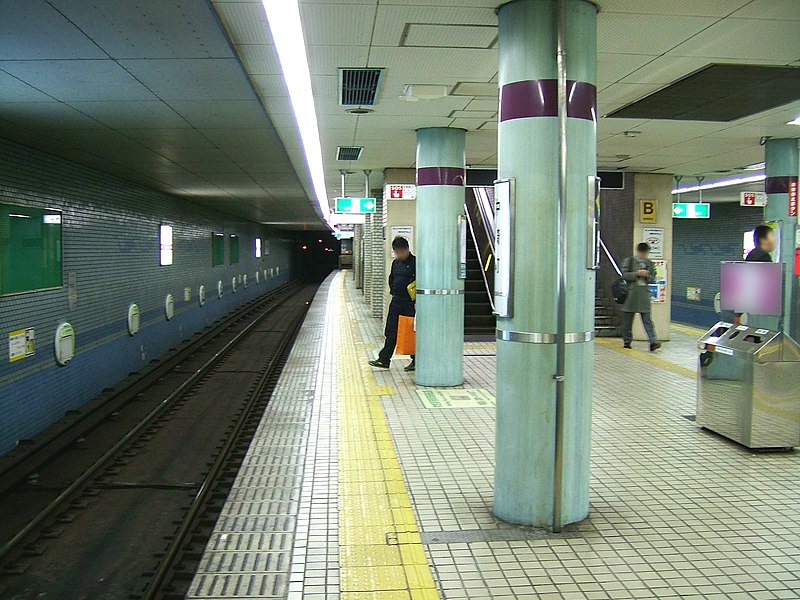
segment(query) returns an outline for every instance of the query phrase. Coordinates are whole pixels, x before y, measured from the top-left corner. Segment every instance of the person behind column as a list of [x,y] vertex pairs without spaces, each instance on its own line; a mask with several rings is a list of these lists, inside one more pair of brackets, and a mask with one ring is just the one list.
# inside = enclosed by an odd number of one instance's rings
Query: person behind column
[[649,285],[656,281],[656,271],[654,263],[648,258],[650,246],[643,242],[637,245],[636,256],[624,259],[622,266],[623,276],[629,284],[629,294],[622,308],[622,323],[624,348],[630,349],[632,341],[632,330],[634,318],[637,313],[641,315],[642,322],[649,339],[651,352],[656,350],[662,346],[657,338],[651,316],[651,294]]
[[[397,341],[399,316],[415,316],[415,305],[409,293],[409,285],[416,281],[416,257],[410,252],[408,240],[402,237],[396,237],[391,244],[396,258],[392,262],[388,281],[392,298],[389,308],[385,328],[385,343],[376,360],[369,361],[370,366],[388,369]],[[405,367],[405,371],[415,371],[415,356],[412,355],[410,364]]]
[[746,257],[746,261],[751,262],[772,262],[771,253],[776,249],[777,243],[775,233],[772,227],[762,224],[755,228],[753,236],[755,247]]

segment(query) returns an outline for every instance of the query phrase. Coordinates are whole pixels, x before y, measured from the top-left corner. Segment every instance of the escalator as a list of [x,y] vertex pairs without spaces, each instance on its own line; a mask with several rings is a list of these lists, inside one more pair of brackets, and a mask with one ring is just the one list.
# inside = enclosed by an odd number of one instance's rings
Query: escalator
[[466,337],[471,338],[495,335],[496,322],[492,306],[494,275],[494,204],[492,187],[467,187],[465,199],[465,213],[467,217],[468,232],[467,237],[467,269],[465,285],[465,305],[464,332]]
[[[490,187],[466,187],[465,212],[469,229],[467,243],[467,277],[465,283],[465,311],[464,326],[465,336],[472,337],[495,336],[496,321],[493,312],[494,266],[494,189]],[[609,286],[598,277],[595,296],[595,332],[597,337],[608,337],[617,335],[619,320],[617,307],[605,289]],[[618,268],[604,246],[605,254],[618,272]]]

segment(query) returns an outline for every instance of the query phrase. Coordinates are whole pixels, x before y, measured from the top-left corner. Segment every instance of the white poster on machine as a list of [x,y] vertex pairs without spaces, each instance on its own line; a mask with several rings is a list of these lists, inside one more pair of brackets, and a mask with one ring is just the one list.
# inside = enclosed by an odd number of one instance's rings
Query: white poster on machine
[[650,259],[664,259],[664,244],[665,230],[662,228],[644,228],[644,240],[650,247]]
[[410,225],[399,225],[390,227],[390,244],[396,237],[403,237],[409,242],[409,248],[412,253],[414,252],[414,227]]

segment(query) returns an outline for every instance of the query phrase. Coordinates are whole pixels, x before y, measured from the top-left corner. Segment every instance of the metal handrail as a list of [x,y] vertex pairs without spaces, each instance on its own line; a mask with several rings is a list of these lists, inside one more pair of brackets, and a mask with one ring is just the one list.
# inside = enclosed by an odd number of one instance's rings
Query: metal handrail
[[611,263],[614,269],[619,276],[622,277],[622,272],[619,266],[614,259],[600,236],[599,241],[602,249],[607,257]]
[[[495,311],[495,307],[492,293],[483,267],[483,263],[476,237],[472,220],[466,202],[464,206],[466,218],[470,232],[470,234],[481,264],[480,271],[483,279],[489,302],[493,312]],[[489,235],[489,239],[493,241],[493,236]]]
[[[485,197],[482,193],[483,188],[477,187],[473,189],[473,197],[474,197],[482,219],[486,225],[487,231],[490,234],[494,229],[494,210],[490,203],[488,203],[488,196]],[[495,241],[493,235],[487,235],[493,254],[495,253]]]

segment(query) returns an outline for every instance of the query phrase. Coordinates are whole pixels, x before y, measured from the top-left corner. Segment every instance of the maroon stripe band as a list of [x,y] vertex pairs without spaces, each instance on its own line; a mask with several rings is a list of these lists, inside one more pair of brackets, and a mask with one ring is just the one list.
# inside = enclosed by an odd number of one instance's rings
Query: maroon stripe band
[[[513,82],[502,87],[500,91],[500,122],[515,119],[537,117],[558,117],[558,81],[554,79],[542,79]],[[596,87],[590,83],[567,80],[567,117],[596,121]]]
[[417,169],[417,186],[432,186],[436,185],[441,186],[465,186],[465,169],[456,167],[421,167]]
[[788,194],[789,190],[790,182],[794,181],[796,185],[798,179],[796,176],[778,176],[774,177],[767,177],[765,181],[765,192],[768,194]]

